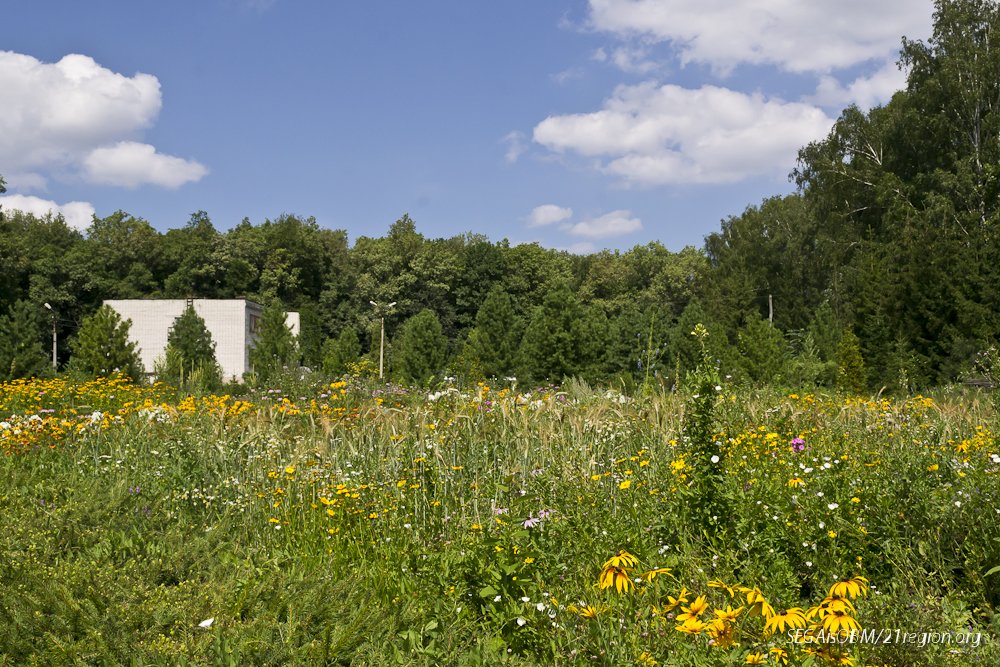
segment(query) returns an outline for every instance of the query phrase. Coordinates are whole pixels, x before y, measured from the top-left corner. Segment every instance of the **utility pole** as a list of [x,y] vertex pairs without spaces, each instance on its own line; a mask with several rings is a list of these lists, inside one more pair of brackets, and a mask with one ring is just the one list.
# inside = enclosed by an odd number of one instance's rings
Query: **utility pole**
[[370,300],[370,304],[378,311],[380,312],[380,346],[379,369],[379,377],[381,381],[384,377],[384,335],[385,331],[384,326],[384,313],[395,306],[397,302],[392,302],[388,304],[383,308],[377,303]]
[[54,311],[49,303],[44,303],[44,307],[50,311],[52,328],[52,363],[53,371],[57,373],[57,340],[56,319]]

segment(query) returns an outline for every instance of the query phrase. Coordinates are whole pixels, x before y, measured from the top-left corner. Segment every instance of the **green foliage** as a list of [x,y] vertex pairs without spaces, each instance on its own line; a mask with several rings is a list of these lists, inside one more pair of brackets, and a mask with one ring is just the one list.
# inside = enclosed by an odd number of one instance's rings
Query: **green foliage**
[[180,386],[211,390],[217,389],[222,384],[222,372],[215,355],[215,344],[203,319],[197,314],[192,306],[188,305],[182,314],[176,318],[168,334],[168,341],[164,358],[155,370],[158,379]]
[[361,356],[361,347],[357,333],[353,327],[344,327],[336,339],[330,337],[323,346],[323,371],[330,376],[340,376],[348,372],[350,365],[358,361]]
[[37,307],[25,301],[18,301],[9,309],[8,313],[0,318],[0,381],[45,375],[51,373],[51,360],[46,354],[42,345],[43,330],[39,311]]
[[447,340],[443,334],[441,324],[433,311],[425,309],[405,322],[393,345],[392,357],[394,374],[404,382],[410,382],[420,385],[426,385],[432,377],[439,376],[444,368],[447,355]]
[[140,359],[136,343],[129,339],[131,320],[123,321],[117,312],[109,306],[105,305],[84,320],[76,337],[70,344],[72,355],[69,369],[82,374],[97,377],[104,377],[120,373],[136,381],[142,380],[145,375]]
[[541,306],[535,308],[522,339],[519,351],[519,377],[531,381],[550,380],[556,382],[586,371],[591,364],[599,363],[594,356],[598,351],[594,344],[594,335],[590,329],[601,326],[600,322],[590,318],[566,283],[557,283],[546,293]]
[[738,347],[741,357],[741,365],[748,379],[753,383],[759,385],[780,383],[785,379],[789,354],[788,344],[780,331],[756,312],[751,312],[742,328],[737,333]]
[[250,352],[250,360],[254,375],[259,383],[266,383],[287,369],[297,368],[299,360],[299,352],[296,339],[286,321],[286,313],[279,302],[273,302],[264,309],[257,338]]
[[468,343],[480,369],[485,377],[503,378],[514,374],[516,366],[516,357],[521,335],[522,327],[520,321],[515,312],[509,294],[499,286],[495,286],[487,295],[476,315],[476,325],[469,336]]
[[867,384],[867,378],[859,340],[857,336],[850,329],[843,331],[838,348],[837,359],[838,368],[837,385],[845,391],[855,395],[860,395],[865,391]]

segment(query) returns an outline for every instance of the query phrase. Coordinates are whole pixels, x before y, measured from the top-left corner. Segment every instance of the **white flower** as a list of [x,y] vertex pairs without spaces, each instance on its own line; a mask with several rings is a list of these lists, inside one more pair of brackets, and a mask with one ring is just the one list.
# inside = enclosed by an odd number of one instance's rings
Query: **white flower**
[[806,566],[811,568],[813,565],[814,564],[810,561],[806,561]]
[[526,603],[530,602],[530,597],[524,596],[520,598],[522,602]]
[[545,610],[546,606],[544,602],[540,602],[535,605],[536,609],[536,610],[540,612]]
[[716,464],[718,463],[720,459],[718,455],[713,455],[710,460],[711,460],[711,463]]
[[209,628],[213,625],[214,621],[214,617],[203,620],[203,621],[198,624],[198,627],[203,628]]
[[956,507],[961,507],[962,504],[961,501],[955,501],[955,503],[954,503]]
[[829,510],[835,510],[839,507],[839,503],[829,503],[827,506]]
[[1000,455],[996,454],[991,454],[991,459],[993,463],[1000,464]]
[[523,626],[527,623],[526,619],[522,618],[523,617],[518,617],[516,621],[518,626]]
[[500,602],[502,598],[502,596],[500,595],[496,595],[493,601],[496,602]]
[[816,493],[817,497],[822,497],[824,496],[824,492],[820,491]]

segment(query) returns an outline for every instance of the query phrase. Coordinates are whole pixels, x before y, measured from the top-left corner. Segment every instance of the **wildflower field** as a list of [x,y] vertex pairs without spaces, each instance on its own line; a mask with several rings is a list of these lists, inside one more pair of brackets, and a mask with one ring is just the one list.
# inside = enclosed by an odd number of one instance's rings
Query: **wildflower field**
[[242,396],[180,396],[167,386],[139,387],[112,378],[85,383],[56,378],[0,384],[0,433],[4,486],[0,494],[0,664],[443,665],[993,665],[1000,664],[1000,445],[989,397],[963,391],[934,397],[864,398],[729,389],[629,396],[579,385],[539,388],[477,386],[428,392],[337,381],[287,393],[275,388]]

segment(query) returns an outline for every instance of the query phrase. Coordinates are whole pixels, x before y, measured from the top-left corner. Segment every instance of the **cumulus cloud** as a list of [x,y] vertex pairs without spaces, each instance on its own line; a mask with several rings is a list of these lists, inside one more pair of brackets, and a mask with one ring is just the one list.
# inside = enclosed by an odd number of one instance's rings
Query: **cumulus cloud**
[[568,219],[572,214],[572,209],[562,207],[552,204],[546,204],[534,208],[529,216],[528,223],[528,227],[536,227],[550,225]]
[[899,49],[901,35],[917,38],[930,34],[933,0],[851,0],[803,2],[799,0],[747,0],[737,3],[726,0],[589,0],[591,28],[627,40],[637,39],[670,43],[677,51],[683,63],[702,63],[722,72],[742,63],[776,66],[790,72],[825,72],[883,58],[894,58]]
[[574,152],[584,156],[600,158],[599,168],[632,184],[651,185],[734,182],[752,176],[785,173],[793,166],[799,147],[826,135],[834,121],[814,105],[765,98],[760,93],[749,95],[714,86],[689,89],[671,85],[644,84],[620,87],[596,112],[547,117],[534,128],[533,140],[556,152]]
[[[77,174],[85,161],[97,151],[104,149],[116,150],[120,143],[133,140],[154,123],[162,107],[160,85],[156,76],[140,73],[130,77],[111,71],[85,55],[71,54],[54,63],[44,63],[32,57],[7,51],[0,51],[0,147],[0,163],[6,171],[19,173],[23,182],[35,185],[46,182],[46,174],[64,177]],[[156,174],[158,180],[144,181],[158,184],[189,180],[194,172],[187,161],[165,163],[161,158]],[[180,170],[180,176],[163,176],[163,169],[170,165]],[[92,173],[89,169],[84,169],[84,177]]]
[[626,235],[642,229],[641,219],[632,216],[631,212],[627,210],[615,210],[595,218],[582,221],[565,227],[566,231],[572,235],[592,239],[600,239]]
[[145,184],[152,184],[167,188],[174,189],[186,183],[199,180],[207,173],[207,169],[200,163],[158,153],[154,147],[148,144],[122,141],[111,147],[104,147],[93,150],[83,161],[84,173],[87,179],[95,183],[133,188]]
[[825,107],[841,108],[854,103],[864,109],[888,103],[896,92],[906,87],[906,74],[895,63],[887,62],[883,67],[868,77],[861,77],[846,85],[831,76],[821,76],[815,94],[806,100]]
[[62,215],[69,227],[82,231],[89,227],[95,212],[94,206],[87,202],[71,202],[60,205],[53,201],[46,200],[33,196],[15,194],[0,196],[0,206],[5,210],[18,210],[41,217],[50,213],[54,215]]

